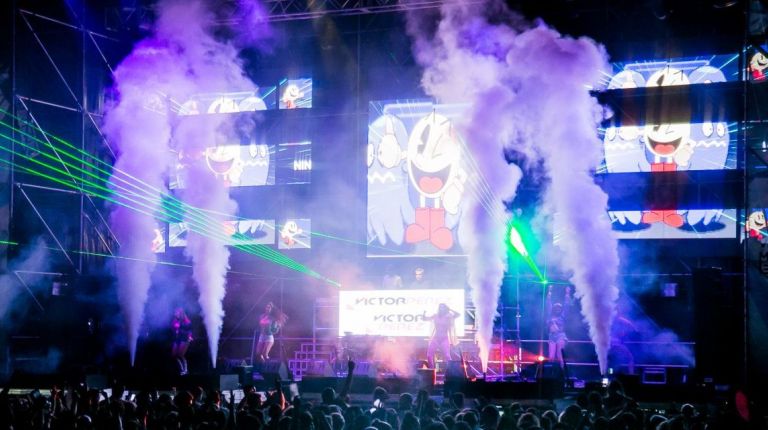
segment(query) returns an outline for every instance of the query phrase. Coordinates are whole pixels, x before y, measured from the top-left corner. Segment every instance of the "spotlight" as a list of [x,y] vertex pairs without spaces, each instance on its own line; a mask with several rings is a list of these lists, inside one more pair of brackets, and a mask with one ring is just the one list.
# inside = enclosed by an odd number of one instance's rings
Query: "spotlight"
[[522,238],[520,234],[514,226],[510,226],[509,235],[509,240],[514,249],[518,252],[521,256],[526,257],[528,256],[528,252],[523,242]]
[[546,361],[546,357],[545,357],[542,355],[538,355],[536,358],[537,361],[541,363],[545,361]]

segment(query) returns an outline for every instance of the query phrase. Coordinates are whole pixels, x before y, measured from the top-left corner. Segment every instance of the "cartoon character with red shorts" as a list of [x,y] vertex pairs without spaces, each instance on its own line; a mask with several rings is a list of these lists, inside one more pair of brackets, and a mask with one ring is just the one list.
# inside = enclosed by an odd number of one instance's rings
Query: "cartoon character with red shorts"
[[[415,222],[407,226],[405,234],[405,241],[412,244],[428,241],[436,248],[442,250],[449,250],[455,244],[452,232],[446,225],[446,213],[453,215],[457,214],[467,175],[460,166],[461,154],[461,146],[450,120],[444,116],[433,112],[416,123],[409,137],[407,153],[407,164],[409,177],[414,188],[419,194],[419,203],[415,211]],[[427,205],[430,199],[432,206]]]
[[749,67],[750,72],[753,80],[764,80],[766,76],[766,69],[768,69],[768,59],[762,52],[758,51],[752,55],[750,60]]
[[[689,123],[663,123],[645,125],[643,140],[647,149],[654,158],[649,167],[652,173],[677,171],[679,167],[687,168],[693,152],[694,144],[690,139],[691,127]],[[685,222],[682,216],[674,206],[660,210],[652,210],[644,212],[642,216],[642,222],[649,224],[660,222],[676,228],[681,227]],[[681,71],[671,67],[667,67],[651,75],[647,82],[647,87],[658,86],[686,85],[689,83],[686,75]]]

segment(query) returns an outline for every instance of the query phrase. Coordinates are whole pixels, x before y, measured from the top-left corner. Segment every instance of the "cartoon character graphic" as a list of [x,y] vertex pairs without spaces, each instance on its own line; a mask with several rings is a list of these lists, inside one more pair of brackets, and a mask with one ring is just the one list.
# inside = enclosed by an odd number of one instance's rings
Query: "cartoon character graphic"
[[280,237],[284,244],[289,247],[293,247],[296,243],[295,237],[304,232],[298,225],[296,221],[292,220],[288,220],[283,226],[280,232]]
[[[416,122],[409,138],[407,153],[407,162],[408,172],[411,183],[419,198],[419,204],[415,211],[415,222],[407,226],[405,234],[405,242],[413,244],[428,241],[439,250],[448,250],[453,246],[454,240],[451,230],[446,226],[446,213],[457,214],[466,179],[466,174],[459,165],[461,158],[461,146],[451,123],[446,117],[434,112]],[[427,206],[428,200],[432,200],[433,207]]]
[[[649,123],[644,126],[625,125],[611,126],[606,129],[604,138],[606,170],[610,172],[634,172],[649,171],[653,173],[693,170],[722,169],[727,162],[729,141],[727,124],[716,121],[715,116],[699,124],[681,123]],[[644,225],[660,223],[673,228],[698,225],[697,230],[718,225],[712,223],[720,218],[722,211],[714,209],[679,210],[672,201],[672,206],[644,211],[612,211],[610,216],[620,230],[636,229]],[[624,70],[613,77],[608,87],[610,89],[698,84],[706,84],[726,81],[725,76],[720,69],[707,65],[696,68],[688,75],[678,68],[669,65],[650,74],[646,80],[640,72],[632,70]],[[653,118],[652,114],[646,117]]]
[[240,146],[240,160],[242,164],[242,172],[239,185],[244,186],[257,186],[266,185],[274,183],[274,166],[270,165],[272,161],[272,152],[268,144],[258,144],[252,141],[249,145]]
[[405,147],[408,137],[405,126],[400,119],[391,115],[382,115],[369,126],[367,151],[368,181],[368,201],[367,226],[369,242],[375,239],[382,245],[392,242],[397,245],[402,245],[405,234],[405,225],[413,223],[414,217],[414,210],[408,195],[408,177],[405,164],[406,154]]
[[[660,124],[649,124],[645,126],[643,139],[652,159],[650,167],[650,172],[672,172],[677,171],[679,167],[687,167],[693,152],[693,144],[690,139],[690,123],[662,123]],[[688,78],[681,70],[668,66],[650,75],[646,87],[658,87],[690,84]],[[650,210],[643,213],[642,222],[649,224],[660,222],[675,228],[681,227],[685,222],[681,214],[673,207],[660,210]]]
[[211,171],[228,186],[239,184],[241,175],[243,171],[243,164],[240,155],[240,145],[219,145],[219,146],[207,148],[205,152],[206,162],[209,169]]
[[158,228],[153,229],[154,235],[151,245],[151,249],[153,253],[161,253],[165,251],[165,245],[166,245],[162,229]]
[[745,231],[748,238],[752,238],[756,239],[761,240],[766,237],[766,226],[767,228],[765,213],[763,210],[756,210],[749,214],[745,223]]
[[761,52],[757,50],[750,59],[749,66],[749,70],[752,76],[752,80],[764,80],[766,76],[766,69],[768,69],[768,57]]
[[296,102],[305,95],[296,84],[291,84],[287,85],[283,93],[282,100],[286,109],[294,109],[298,107]]

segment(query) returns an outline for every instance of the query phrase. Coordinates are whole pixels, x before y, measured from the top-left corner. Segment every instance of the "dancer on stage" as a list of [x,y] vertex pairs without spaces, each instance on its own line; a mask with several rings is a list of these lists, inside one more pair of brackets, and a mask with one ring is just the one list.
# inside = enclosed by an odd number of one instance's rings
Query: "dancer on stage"
[[[548,335],[548,359],[559,363],[562,368],[564,364],[563,349],[568,341],[565,330],[566,324],[567,312],[562,303],[552,303],[552,286],[550,285],[548,289],[546,304],[548,309],[548,318],[546,326]],[[565,292],[564,302],[570,307],[573,301],[571,286],[567,286]]]
[[180,376],[188,374],[187,362],[185,355],[190,343],[193,339],[191,322],[182,307],[176,307],[171,325],[173,337],[172,348],[172,356],[177,362]]
[[269,359],[269,353],[275,342],[274,335],[278,332],[288,319],[288,316],[282,312],[270,301],[265,307],[265,311],[260,318],[259,323],[260,334],[256,348],[256,356],[258,361],[265,362]]
[[431,316],[425,316],[424,319],[428,321],[433,321],[433,333],[428,345],[427,356],[428,365],[431,369],[435,367],[435,352],[439,349],[441,353],[443,360],[447,362],[451,359],[451,347],[455,342],[454,320],[460,316],[458,312],[451,310],[445,303],[439,304],[437,313]]

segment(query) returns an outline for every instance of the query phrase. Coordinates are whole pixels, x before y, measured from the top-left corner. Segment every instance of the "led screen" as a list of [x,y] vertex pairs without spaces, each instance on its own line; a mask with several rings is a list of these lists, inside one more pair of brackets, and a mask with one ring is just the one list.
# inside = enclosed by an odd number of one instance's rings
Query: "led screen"
[[[230,244],[255,245],[270,245],[274,246],[276,238],[275,220],[246,219],[244,220],[228,221],[224,222],[224,231],[231,239]],[[187,243],[187,234],[189,230],[187,224],[182,222],[169,224],[169,238],[168,242],[170,247],[185,247]]]
[[[737,124],[720,121],[706,121],[708,116],[705,111],[702,120],[687,122],[649,123],[636,125],[624,125],[613,122],[600,131],[605,158],[596,173],[649,173],[650,193],[647,197],[648,202],[640,205],[645,210],[609,211],[608,215],[618,238],[629,239],[734,238],[737,231],[736,210],[719,208],[691,208],[678,205],[669,184],[669,172],[735,169],[737,165]],[[613,64],[613,75],[607,78],[605,88],[611,90],[639,88],[669,87],[696,84],[705,85],[738,80],[738,55],[734,54],[658,61],[644,61]],[[666,113],[663,106],[648,106],[644,117],[663,119]],[[694,109],[690,108],[692,118]]]
[[256,91],[234,92],[223,92],[199,94],[193,96],[179,104],[177,103],[172,103],[172,110],[181,116],[190,116],[210,114],[247,112],[261,111],[271,109],[275,109],[277,105],[276,98],[276,86],[260,87]]
[[729,124],[722,122],[682,123],[654,124],[643,126],[610,126],[603,130],[604,153],[605,157],[603,165],[598,169],[598,173],[655,172],[736,169],[737,154],[735,141],[737,136],[735,123]]
[[[651,123],[639,125],[612,124],[601,131],[604,144],[605,161],[597,170],[601,173],[626,172],[734,169],[736,165],[736,124],[714,121],[706,121],[695,123]],[[737,55],[722,55],[705,58],[614,64],[614,73],[608,80],[607,89],[626,89],[646,87],[665,87],[696,84],[709,84],[730,81],[738,78]],[[645,118],[663,118],[664,106],[650,106]]]
[[766,213],[768,213],[768,209],[764,208],[753,208],[747,211],[747,215],[745,220],[743,219],[743,228],[741,231],[741,236],[742,240],[747,239],[757,241],[764,244],[768,243],[768,230],[766,222]]
[[312,92],[313,84],[312,79],[286,79],[281,81],[279,87],[280,94],[279,107],[281,109],[287,109],[312,108]]
[[339,291],[339,335],[370,335],[400,337],[430,337],[433,329],[433,323],[424,317],[435,315],[439,304],[443,303],[460,315],[454,322],[455,336],[464,336],[464,305],[465,301],[463,289],[427,289],[425,290],[387,290]]
[[[275,185],[275,147],[270,145],[252,143],[247,145],[229,144],[207,148],[203,156],[207,167],[224,185],[232,187]],[[184,176],[187,166],[196,161],[196,157],[189,157],[185,154],[179,152],[169,187],[173,189],[184,188]]]
[[279,227],[279,234],[278,249],[302,249],[311,248],[311,221],[308,219],[298,219],[294,218],[284,220]]
[[301,142],[279,144],[277,148],[277,184],[306,184],[310,183],[312,167],[312,161],[311,142],[307,141]]
[[672,210],[616,211],[608,211],[614,231],[618,239],[664,239],[735,238],[737,233],[736,209],[677,209]]
[[368,192],[367,212],[368,256],[410,256],[463,255],[457,235],[462,197],[469,172],[464,142],[452,123],[462,114],[463,106],[434,104],[428,100],[371,102],[367,150],[367,170]]
[[768,56],[766,55],[768,52],[768,46],[761,46],[761,48],[753,47],[747,51],[748,60],[747,69],[747,76],[750,81],[758,82],[765,81],[768,74]]
[[657,60],[612,63],[612,74],[607,76],[602,89],[614,89],[682,85],[731,81],[738,81],[738,54],[718,55]]

